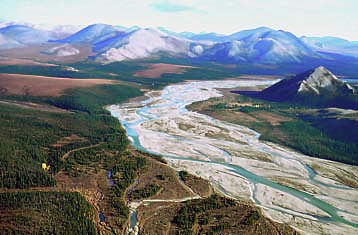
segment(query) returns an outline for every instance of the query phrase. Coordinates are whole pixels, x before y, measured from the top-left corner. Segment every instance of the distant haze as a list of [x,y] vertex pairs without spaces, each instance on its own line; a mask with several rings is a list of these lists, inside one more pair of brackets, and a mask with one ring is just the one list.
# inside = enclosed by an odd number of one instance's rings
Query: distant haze
[[290,31],[299,36],[303,35],[312,36],[335,36],[345,38],[349,40],[358,40],[358,0],[302,0],[298,1],[278,0],[170,0],[99,0],[95,1],[89,0],[59,0],[55,1],[37,0],[1,0],[0,19],[8,21],[20,21],[38,24],[55,24],[86,25],[96,23],[105,23],[115,25],[149,27],[156,27],[161,26],[177,32],[186,31],[199,32],[203,31],[228,34],[245,29],[263,26]]

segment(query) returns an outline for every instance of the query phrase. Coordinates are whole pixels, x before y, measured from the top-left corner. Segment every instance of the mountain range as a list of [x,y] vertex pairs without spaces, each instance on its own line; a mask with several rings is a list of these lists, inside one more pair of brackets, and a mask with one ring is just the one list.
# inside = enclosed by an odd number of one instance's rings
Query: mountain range
[[27,24],[2,24],[0,30],[0,50],[29,47],[35,45],[53,45],[53,50],[49,49],[47,52],[55,51],[59,48],[65,48],[67,52],[51,53],[56,56],[69,56],[77,53],[78,46],[83,44],[91,46],[94,56],[90,57],[100,62],[108,62],[141,59],[157,57],[161,55],[207,61],[211,61],[223,63],[245,63],[275,65],[286,63],[300,64],[309,61],[322,59],[327,60],[336,60],[343,57],[358,58],[358,42],[353,42],[343,39],[331,37],[298,37],[291,33],[281,30],[276,30],[265,27],[241,31],[230,35],[225,35],[214,33],[197,33],[186,32],[178,33],[162,28],[149,28],[143,29],[135,26],[130,28],[103,24],[90,25],[79,30],[74,26],[59,26],[46,29]]

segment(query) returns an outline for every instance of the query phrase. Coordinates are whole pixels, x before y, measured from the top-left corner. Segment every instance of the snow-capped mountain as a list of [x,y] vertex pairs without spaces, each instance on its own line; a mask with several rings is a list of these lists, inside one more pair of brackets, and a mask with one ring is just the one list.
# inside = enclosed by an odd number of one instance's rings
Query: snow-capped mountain
[[270,64],[283,63],[300,63],[305,57],[315,58],[322,57],[304,44],[301,40],[291,33],[280,30],[269,30],[266,29],[257,31],[245,32],[241,34],[236,34],[237,38],[242,38],[239,40],[234,40],[229,42],[219,43],[214,46],[202,54],[204,59],[212,60],[236,62],[249,62]]
[[130,59],[138,59],[151,57],[160,53],[163,54],[163,53],[175,56],[185,56],[194,57],[200,55],[204,50],[203,45],[184,39],[171,36],[155,29],[148,28],[146,29],[140,29],[127,33],[118,34],[118,35],[114,37],[95,44],[94,49],[95,52],[99,53],[98,59],[105,61],[120,61]]
[[10,39],[17,42],[17,43],[25,45],[29,45],[46,43],[50,40],[54,40],[57,39],[55,35],[52,32],[44,30],[35,29],[31,27],[23,25],[11,25],[0,29],[0,33],[3,37],[4,36],[10,40]]
[[353,56],[358,57],[358,41],[349,41],[341,38],[333,37],[308,37],[304,36],[300,38],[304,43],[314,50],[316,51],[320,51],[340,54]]
[[122,32],[119,28],[116,27],[111,25],[101,24],[94,24],[89,26],[88,26],[74,34],[68,37],[58,41],[58,42],[69,43],[77,43],[90,44],[94,44],[99,42],[113,37]]

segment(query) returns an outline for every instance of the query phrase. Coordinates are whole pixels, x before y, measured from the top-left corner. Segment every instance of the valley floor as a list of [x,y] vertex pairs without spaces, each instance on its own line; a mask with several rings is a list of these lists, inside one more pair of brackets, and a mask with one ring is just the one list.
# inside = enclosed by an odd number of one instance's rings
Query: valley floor
[[[184,107],[193,102],[221,96],[215,87],[228,87],[247,86],[254,84],[264,86],[265,82],[255,81],[222,81],[218,82],[191,82],[166,87],[161,94],[148,94],[148,101],[129,103],[109,108],[113,116],[118,117],[124,125],[135,146],[140,149],[145,149],[150,152],[163,155],[171,167],[180,170],[184,169],[193,174],[209,180],[216,190],[232,198],[243,200],[250,200],[261,206],[265,215],[276,221],[287,223],[303,233],[334,234],[350,234],[357,231],[358,205],[358,191],[349,182],[355,182],[357,178],[357,167],[335,162],[309,157],[282,146],[272,143],[260,141],[258,133],[245,127],[217,120],[201,114],[187,111]],[[273,123],[286,121],[274,116],[268,116]]]
[[[4,96],[0,103],[1,135],[1,146],[0,234],[61,234],[132,234],[139,230],[141,234],[175,234],[194,230],[198,234],[208,231],[218,234],[226,233],[231,234],[240,231],[251,234],[270,234],[269,230],[284,234],[295,234],[293,228],[269,220],[251,203],[231,200],[217,195],[207,180],[183,172],[179,173],[168,165],[161,157],[141,152],[127,146],[128,141],[118,122],[101,108],[108,102],[119,103],[123,100],[141,94],[137,89],[116,84],[109,86],[99,86],[72,90],[63,96],[42,98],[29,96],[23,97]],[[242,218],[231,227],[232,217],[224,216],[231,212]],[[197,208],[183,213],[184,208]],[[157,216],[147,213],[154,210]],[[207,204],[212,206],[203,208]]]

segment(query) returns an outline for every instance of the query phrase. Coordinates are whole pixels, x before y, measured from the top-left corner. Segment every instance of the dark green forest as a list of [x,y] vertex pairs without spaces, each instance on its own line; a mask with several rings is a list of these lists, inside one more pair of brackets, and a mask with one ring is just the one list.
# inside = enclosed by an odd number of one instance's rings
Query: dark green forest
[[78,193],[56,192],[17,192],[13,193],[0,193],[0,206],[1,210],[0,221],[0,234],[97,234],[96,228],[93,222],[94,212],[92,206]]
[[131,199],[137,200],[147,198],[156,195],[161,189],[161,187],[159,185],[155,184],[149,184],[142,188],[134,190],[131,194]]
[[[0,143],[0,168],[1,172],[0,187],[15,188],[22,188],[40,186],[53,186],[55,182],[52,177],[51,173],[55,173],[63,167],[62,156],[71,149],[103,143],[102,147],[114,149],[121,151],[125,149],[128,143],[124,129],[120,127],[119,121],[112,117],[109,112],[103,109],[103,105],[120,102],[130,97],[141,94],[137,89],[126,86],[117,85],[112,87],[106,86],[101,86],[88,89],[75,89],[71,90],[65,95],[58,98],[44,98],[40,101],[73,111],[70,113],[54,113],[23,109],[8,105],[1,105],[0,114],[0,136],[2,141]],[[82,141],[77,141],[61,146],[53,146],[56,142],[71,135],[77,135]],[[48,173],[41,169],[41,163],[47,163],[50,167],[50,173]],[[21,97],[25,100],[32,101],[32,97]],[[17,97],[4,97],[14,99]]]
[[[186,202],[183,207],[182,207],[174,218],[173,222],[177,225],[179,229],[178,234],[185,234],[189,235],[192,234],[192,227],[197,223],[205,223],[205,221],[199,221],[198,216],[199,214],[209,210],[235,206],[236,202],[230,199],[219,196],[215,194],[210,197],[202,200],[194,200]],[[212,218],[206,218],[206,220],[210,220]],[[229,226],[231,225],[226,225]]]
[[111,199],[112,204],[118,214],[124,221],[128,218],[129,214],[129,210],[124,203],[123,198],[124,197],[128,198],[129,195],[125,195],[125,192],[128,187],[133,184],[138,175],[139,170],[143,169],[147,161],[143,158],[133,156],[128,153],[126,156],[126,154],[117,159],[114,166],[112,168],[112,172],[114,184],[111,189],[112,191],[109,196]]

